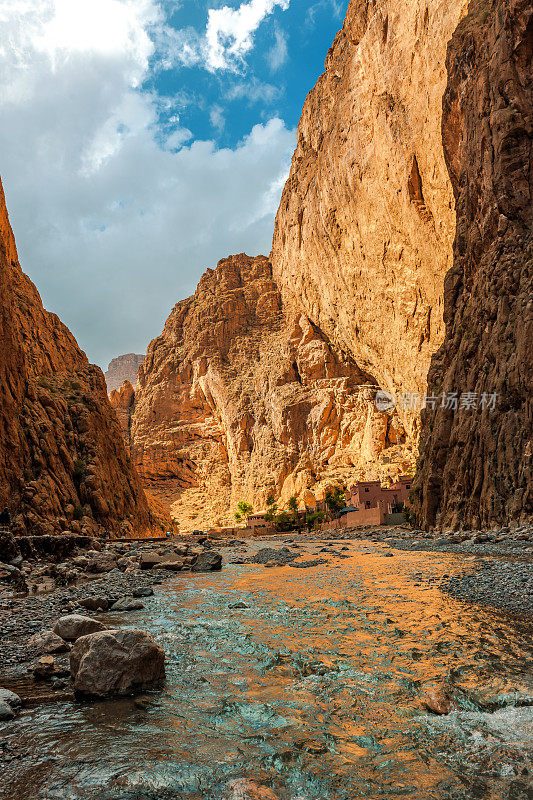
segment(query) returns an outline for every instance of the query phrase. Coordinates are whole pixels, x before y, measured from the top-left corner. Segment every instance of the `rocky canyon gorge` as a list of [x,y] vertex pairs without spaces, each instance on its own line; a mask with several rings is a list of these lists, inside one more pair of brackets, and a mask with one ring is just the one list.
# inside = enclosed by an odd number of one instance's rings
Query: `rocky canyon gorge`
[[[419,525],[443,528],[482,527],[528,518],[532,512],[532,292],[531,193],[533,8],[528,0],[350,0],[344,23],[327,54],[324,72],[307,97],[297,131],[297,145],[277,213],[270,256],[230,255],[205,272],[194,295],[177,303],[145,357],[131,353],[113,360],[106,374],[114,415],[108,405],[102,373],[90,365],[66,328],[43,309],[35,289],[20,270],[5,208],[3,214],[0,369],[4,396],[0,405],[2,455],[0,501],[16,506],[19,529],[118,527],[147,526],[150,514],[138,477],[185,529],[230,523],[239,499],[261,508],[270,492],[283,504],[293,495],[310,504],[331,485],[417,472],[411,504]],[[439,399],[452,394],[477,398],[475,409]],[[375,405],[377,391],[392,395],[390,407]],[[494,408],[477,407],[479,399],[497,397]],[[424,396],[435,398],[423,412]]]
[[14,533],[50,534],[69,530],[77,533],[94,534],[108,530],[118,535],[129,535],[149,529],[154,523],[139,479],[126,452],[117,420],[108,401],[103,374],[99,368],[90,364],[70,332],[55,315],[45,311],[36,288],[21,270],[6,207],[3,190],[0,183],[0,508],[7,506],[11,513]]
[[[185,523],[227,521],[229,508],[242,496],[261,505],[269,489],[282,498],[321,489],[329,482],[393,475],[412,468],[418,445],[424,396],[446,392],[501,393],[502,405],[490,415],[454,408],[424,412],[416,508],[421,525],[485,525],[531,514],[530,435],[531,329],[527,327],[526,298],[530,295],[531,13],[528,3],[421,0],[351,0],[343,27],[327,54],[325,72],[307,98],[297,132],[297,145],[277,215],[270,259],[232,256],[205,274],[194,297],[175,306],[162,335],[149,348],[135,399],[127,386],[118,399],[134,459],[145,481],[169,500]],[[377,412],[372,398],[379,387],[397,398],[394,412]],[[481,43],[488,32],[500,49],[489,65],[490,45]]]

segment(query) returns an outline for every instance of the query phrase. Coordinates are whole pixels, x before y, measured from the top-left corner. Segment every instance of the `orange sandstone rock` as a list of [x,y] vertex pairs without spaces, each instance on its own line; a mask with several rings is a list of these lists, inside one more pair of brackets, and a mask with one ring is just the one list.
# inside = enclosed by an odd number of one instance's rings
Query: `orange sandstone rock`
[[264,256],[252,258],[242,254],[221,260],[215,270],[206,270],[194,296],[176,304],[161,335],[151,343],[144,363],[140,369],[130,432],[132,457],[148,489],[171,504],[181,527],[190,528],[230,522],[238,500],[247,499],[259,510],[271,489],[284,503],[292,493],[304,497],[312,486],[314,491],[335,481],[351,481],[357,476],[399,474],[413,455],[405,446],[405,431],[394,414],[377,412],[374,405],[375,386],[372,378],[361,370],[349,354],[333,346],[326,336],[303,315],[286,316],[269,262]]
[[151,517],[139,479],[126,453],[118,422],[109,404],[103,375],[99,367],[91,366],[70,332],[55,315],[45,311],[36,288],[21,269],[0,183],[0,507],[7,505],[11,512],[16,532],[51,533],[69,530],[92,534],[105,528],[123,534],[147,530],[151,524]]

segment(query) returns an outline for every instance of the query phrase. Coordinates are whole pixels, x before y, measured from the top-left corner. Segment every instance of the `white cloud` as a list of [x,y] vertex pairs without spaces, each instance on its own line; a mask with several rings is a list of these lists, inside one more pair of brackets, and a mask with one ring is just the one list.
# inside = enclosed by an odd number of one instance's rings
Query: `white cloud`
[[211,124],[219,133],[223,131],[225,126],[225,122],[224,111],[220,105],[216,104],[210,108],[210,120]]
[[275,35],[275,41],[273,45],[267,53],[267,58],[271,71],[274,72],[278,70],[287,62],[288,56],[287,36],[283,30],[276,28]]
[[[46,304],[70,326],[90,358],[103,364],[118,352],[141,351],[159,331],[173,303],[192,292],[202,271],[230,252],[269,253],[274,215],[296,137],[277,117],[253,128],[234,149],[218,149],[213,141],[193,141],[191,133],[179,123],[179,111],[184,98],[163,98],[139,89],[146,75],[154,44],[164,24],[156,0],[99,0],[99,13],[113,22],[114,36],[99,40],[92,27],[82,34],[60,0],[11,1],[8,8],[0,3],[0,71],[2,75],[0,102],[0,168],[23,266],[36,283]],[[162,107],[174,115],[171,127],[161,128],[158,119]],[[85,10],[90,0],[78,0]]]
[[232,85],[225,91],[224,95],[225,99],[233,101],[242,99],[246,99],[251,103],[258,103],[271,104],[278,100],[281,96],[281,90],[277,87],[259,80],[255,76],[244,81]]
[[221,8],[209,10],[206,34],[207,46],[207,63],[209,68],[213,70],[234,68],[239,66],[245,56],[253,46],[253,35],[265,17],[272,13],[276,5],[285,10],[289,7],[290,0],[251,0],[235,9],[225,6]]

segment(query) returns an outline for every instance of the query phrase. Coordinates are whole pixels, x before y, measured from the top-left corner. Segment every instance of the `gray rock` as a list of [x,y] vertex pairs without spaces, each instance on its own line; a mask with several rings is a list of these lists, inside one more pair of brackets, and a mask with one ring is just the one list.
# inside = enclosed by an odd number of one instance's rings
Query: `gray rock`
[[0,699],[0,721],[8,721],[14,719],[15,713],[11,706],[4,701]]
[[28,644],[29,647],[34,647],[40,650],[41,652],[50,654],[68,652],[70,647],[65,640],[52,631],[45,630],[34,635],[29,639]]
[[79,605],[89,610],[95,611],[100,610],[106,611],[109,607],[109,600],[104,597],[100,597],[93,596],[81,599]]
[[73,646],[70,657],[70,665],[76,693],[86,696],[108,697],[115,695],[126,695],[146,688],[161,681],[165,674],[165,657],[163,649],[155,642],[149,634],[141,630],[107,630],[80,637]]
[[106,630],[106,626],[102,623],[89,617],[76,614],[72,614],[60,618],[53,627],[53,632],[66,641],[73,641],[85,635]]
[[197,572],[217,571],[222,569],[222,557],[220,553],[216,551],[207,551],[198,555],[197,559],[192,567],[192,571]]
[[15,693],[7,689],[0,687],[0,700],[8,705],[13,709],[21,708],[22,703],[21,698]]
[[114,602],[109,611],[116,611],[123,612],[143,609],[145,607],[140,601],[133,598],[124,597],[118,600],[119,601]]
[[132,596],[136,598],[152,596],[153,594],[153,589],[149,587],[139,587],[132,590]]

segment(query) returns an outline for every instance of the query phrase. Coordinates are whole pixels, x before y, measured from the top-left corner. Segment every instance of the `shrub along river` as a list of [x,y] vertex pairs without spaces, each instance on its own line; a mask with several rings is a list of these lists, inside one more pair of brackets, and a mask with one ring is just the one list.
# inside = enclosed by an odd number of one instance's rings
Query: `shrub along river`
[[[11,799],[122,800],[224,798],[230,779],[244,777],[268,786],[283,800],[342,800],[408,797],[413,800],[478,798],[526,800],[530,781],[533,726],[530,629],[469,603],[454,600],[438,589],[440,578],[460,572],[464,559],[452,554],[395,551],[393,558],[360,542],[351,542],[343,557],[320,553],[328,562],[307,569],[271,568],[250,564],[225,566],[221,573],[175,575],[148,600],[144,611],[101,618],[108,624],[146,628],[164,648],[168,659],[166,687],[139,697],[103,702],[62,702],[29,709],[1,732],[15,737],[21,758],[10,768],[5,797]],[[425,692],[444,687],[454,709],[443,717],[429,713],[420,701]]]

